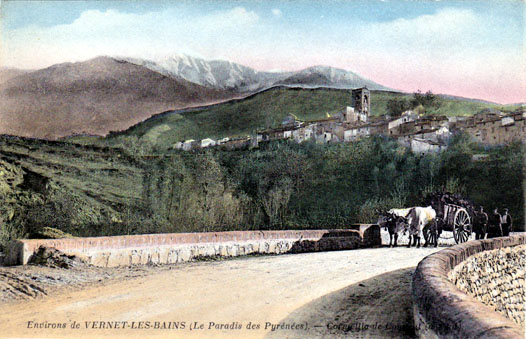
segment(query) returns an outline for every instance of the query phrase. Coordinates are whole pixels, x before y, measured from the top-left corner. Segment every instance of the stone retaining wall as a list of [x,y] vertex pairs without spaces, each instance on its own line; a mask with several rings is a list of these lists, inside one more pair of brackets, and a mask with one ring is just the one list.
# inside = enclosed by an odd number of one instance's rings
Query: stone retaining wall
[[[469,262],[479,257],[492,256],[491,251],[498,251],[502,249],[503,253],[520,251],[516,246],[526,245],[526,234],[518,234],[513,236],[484,240],[472,241],[452,247],[430,255],[420,262],[413,277],[412,295],[413,299],[415,327],[419,338],[524,338],[524,328],[473,297],[463,292],[448,277],[462,276],[454,270],[461,264],[469,266]],[[490,275],[498,271],[500,279],[495,280],[496,286],[505,285],[506,273],[500,268],[493,267],[493,273],[487,273]],[[476,279],[473,275],[469,279],[475,283]],[[456,271],[461,272],[464,268],[458,267]],[[491,261],[486,261],[483,265],[489,265]],[[511,286],[515,284],[512,279]],[[481,267],[480,272],[485,269]]]
[[42,246],[57,249],[68,255],[76,255],[93,265],[105,267],[124,266],[138,264],[177,263],[208,257],[228,257],[252,254],[276,254],[321,251],[352,249],[377,246],[381,244],[379,225],[353,225],[350,229],[332,230],[272,231],[248,231],[160,234],[105,237],[59,239],[41,240],[17,240],[10,243],[5,261],[5,265],[27,264],[31,256]]
[[496,311],[511,319],[521,326],[524,326],[525,313],[526,291],[525,278],[526,272],[525,268],[526,258],[526,245],[518,245],[520,246],[508,247],[479,253],[471,257],[453,269],[449,274],[449,278],[459,289],[472,296],[484,304],[489,306]]

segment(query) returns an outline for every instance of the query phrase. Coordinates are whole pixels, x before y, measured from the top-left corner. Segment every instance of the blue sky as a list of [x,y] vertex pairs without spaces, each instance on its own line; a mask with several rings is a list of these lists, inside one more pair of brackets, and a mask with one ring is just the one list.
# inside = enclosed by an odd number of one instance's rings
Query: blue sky
[[348,69],[388,86],[410,91],[420,89],[506,102],[526,101],[525,29],[526,6],[523,1],[339,1],[57,1],[4,1],[0,2],[1,38],[0,65],[21,68],[43,68],[58,62],[81,61],[100,55],[115,55],[159,59],[182,53],[210,59],[226,59],[262,70],[295,70],[318,64],[322,64]]

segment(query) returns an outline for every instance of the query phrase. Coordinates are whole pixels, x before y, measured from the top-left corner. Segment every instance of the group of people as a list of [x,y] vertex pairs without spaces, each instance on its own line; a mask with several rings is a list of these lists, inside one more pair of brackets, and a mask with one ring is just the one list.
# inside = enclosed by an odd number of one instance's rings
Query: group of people
[[508,213],[508,209],[504,207],[504,213],[501,215],[496,207],[491,215],[489,215],[484,211],[482,206],[480,206],[479,210],[474,212],[473,229],[475,233],[477,239],[491,238],[504,236],[508,236],[512,228],[512,218]]

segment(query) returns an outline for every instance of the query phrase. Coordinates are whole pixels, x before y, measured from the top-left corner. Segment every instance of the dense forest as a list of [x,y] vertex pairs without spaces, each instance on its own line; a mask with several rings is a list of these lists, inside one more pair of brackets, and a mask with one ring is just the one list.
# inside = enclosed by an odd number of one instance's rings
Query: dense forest
[[378,209],[420,205],[428,193],[441,190],[460,194],[487,209],[508,207],[514,219],[514,230],[522,230],[524,223],[524,147],[520,143],[497,147],[485,147],[472,141],[468,135],[461,134],[451,140],[448,150],[437,154],[416,155],[392,139],[385,137],[366,138],[352,143],[324,144],[279,141],[261,144],[259,148],[230,151],[215,149],[203,150],[196,153],[175,151],[157,156],[139,155],[130,150],[110,149],[93,149],[65,143],[50,143],[36,147],[23,140],[24,148],[4,141],[0,163],[0,244],[14,237],[50,237],[58,235],[90,236],[168,232],[193,232],[258,229],[344,228],[354,222],[376,222]]

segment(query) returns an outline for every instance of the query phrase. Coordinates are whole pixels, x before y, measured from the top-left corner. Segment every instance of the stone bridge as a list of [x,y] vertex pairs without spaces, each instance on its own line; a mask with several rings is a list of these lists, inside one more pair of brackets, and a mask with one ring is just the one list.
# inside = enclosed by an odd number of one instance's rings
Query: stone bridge
[[[517,326],[509,320],[482,306],[455,287],[454,282],[470,280],[467,260],[484,251],[525,244],[526,236],[514,236],[513,240],[496,239],[472,242],[444,250],[440,248],[388,248],[379,246],[381,236],[386,237],[375,225],[356,225],[350,230],[278,231],[177,234],[50,240],[30,240],[13,243],[11,263],[25,263],[40,246],[53,246],[67,253],[81,256],[89,262],[103,267],[136,264],[179,263],[139,277],[126,277],[88,286],[82,289],[61,290],[47,297],[4,305],[0,317],[0,336],[19,337],[92,338],[99,337],[248,338],[275,337],[280,338],[347,337],[385,338],[398,337],[491,337],[500,333],[502,338],[517,335]],[[189,260],[258,253],[285,254],[278,256],[246,256],[237,260],[185,262]],[[507,279],[509,294],[517,293],[517,285]],[[445,286],[455,292],[440,290]],[[414,268],[420,261],[417,271],[413,274]]]
[[41,247],[55,248],[68,255],[75,255],[95,266],[108,267],[125,266],[143,264],[172,264],[190,261],[203,258],[231,257],[254,254],[276,254],[344,250],[379,246],[381,242],[379,225],[369,224],[356,224],[347,229],[323,230],[249,231],[158,234],[83,238],[15,240],[9,246],[5,260],[6,265],[27,264],[33,254]]

